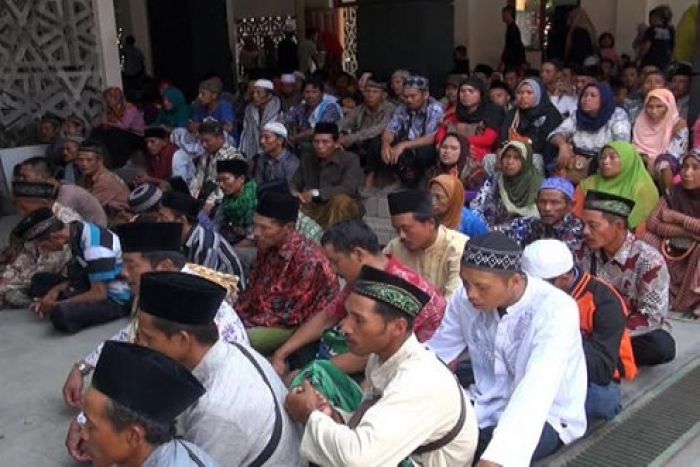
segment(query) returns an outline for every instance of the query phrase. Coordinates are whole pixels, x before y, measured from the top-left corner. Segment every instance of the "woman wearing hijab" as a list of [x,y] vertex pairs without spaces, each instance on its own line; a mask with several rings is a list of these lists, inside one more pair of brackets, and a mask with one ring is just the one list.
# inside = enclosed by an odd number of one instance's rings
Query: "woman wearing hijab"
[[582,8],[578,7],[571,11],[568,20],[569,29],[566,40],[565,49],[565,62],[570,64],[583,65],[586,59],[597,54],[595,44],[597,36],[595,28],[586,12]]
[[101,141],[106,147],[108,156],[105,160],[106,167],[110,169],[122,167],[134,152],[143,148],[143,135],[145,127],[145,122],[138,108],[127,100],[122,90],[117,87],[110,87],[105,90],[103,94],[104,101],[103,106],[103,111],[91,133],[89,138]]
[[486,154],[493,153],[499,137],[499,132],[504,120],[504,112],[502,108],[491,103],[488,99],[487,88],[484,82],[476,77],[469,77],[459,85],[457,102],[455,112],[447,114],[440,125],[436,137],[436,144],[441,144],[446,135],[451,132],[457,133],[469,142],[469,155],[478,162],[481,162]]
[[550,100],[548,92],[539,79],[535,78],[527,78],[520,83],[516,90],[516,96],[515,107],[506,114],[504,124],[501,130],[501,142],[512,141],[529,142],[532,147],[533,153],[542,157],[547,164],[554,159],[554,152],[552,147],[548,147],[547,137],[562,123],[562,116]]
[[143,135],[145,124],[142,116],[137,107],[131,103],[127,101],[123,91],[117,87],[110,87],[105,90],[103,94],[104,104],[104,109],[100,119],[97,125],[107,128],[116,128],[130,132],[139,135]]
[[583,178],[597,171],[597,157],[605,145],[612,141],[630,141],[631,135],[631,124],[624,109],[617,107],[614,94],[608,83],[601,82],[596,84],[588,84],[583,90],[579,98],[576,112],[573,113],[549,135],[549,142],[558,149],[557,168],[572,171],[576,171],[577,155],[585,158],[588,162],[588,170],[580,174],[581,178],[573,181],[578,182]]
[[460,231],[471,238],[487,234],[489,230],[484,221],[464,205],[464,187],[458,178],[452,175],[440,175],[430,180],[428,188],[432,195],[434,214],[438,216],[442,224],[451,229]]
[[192,109],[186,101],[185,97],[181,90],[173,86],[169,86],[163,90],[162,107],[155,120],[152,126],[163,126],[171,130],[175,128],[186,128],[192,114]]
[[531,148],[519,141],[509,141],[500,152],[498,159],[499,170],[483,186],[471,204],[471,209],[484,220],[490,228],[510,221],[518,217],[540,217],[536,205],[536,199],[543,177],[538,172],[533,163],[533,154]]
[[581,214],[587,190],[599,191],[616,195],[635,201],[635,205],[628,219],[630,229],[634,230],[645,221],[658,202],[659,197],[658,191],[639,154],[631,143],[621,141],[617,141],[606,145],[600,155],[598,162],[598,173],[583,180],[577,188],[573,211],[577,216]]
[[648,169],[667,191],[674,183],[674,177],[680,172],[680,158],[687,151],[689,136],[689,132],[686,124],[679,114],[674,96],[672,92],[665,88],[651,90],[646,97],[643,111],[636,120],[633,131],[633,141],[636,148],[646,159]]
[[671,278],[670,290],[672,310],[687,311],[696,318],[700,318],[700,151],[691,151],[682,159],[681,184],[673,187],[668,194],[663,197],[648,219],[646,226],[647,230],[643,239],[660,250],[666,259]]

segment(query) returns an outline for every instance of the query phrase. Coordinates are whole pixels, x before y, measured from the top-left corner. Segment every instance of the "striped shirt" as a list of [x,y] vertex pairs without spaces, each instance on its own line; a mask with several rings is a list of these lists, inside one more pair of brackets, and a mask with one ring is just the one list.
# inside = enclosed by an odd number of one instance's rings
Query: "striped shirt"
[[196,225],[191,232],[184,246],[184,251],[188,261],[198,264],[223,273],[236,275],[239,279],[238,285],[240,290],[244,290],[247,286],[247,277],[242,263],[231,245],[219,234],[211,230],[206,229],[200,225]]
[[87,276],[89,283],[106,282],[108,298],[122,304],[128,303],[131,297],[130,289],[126,281],[121,278],[123,269],[122,252],[119,237],[109,230],[95,224],[79,221],[71,223],[71,248],[73,256],[73,260]]

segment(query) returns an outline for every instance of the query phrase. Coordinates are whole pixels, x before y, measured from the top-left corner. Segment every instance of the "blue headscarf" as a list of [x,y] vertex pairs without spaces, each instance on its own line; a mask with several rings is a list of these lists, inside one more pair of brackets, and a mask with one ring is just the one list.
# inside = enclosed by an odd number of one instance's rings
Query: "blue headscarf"
[[[589,132],[596,132],[606,125],[615,111],[616,105],[614,94],[611,88],[607,83],[601,82],[594,84],[590,84],[583,89],[578,101],[578,107],[576,113],[576,122],[578,130]],[[600,110],[596,116],[592,116],[581,110],[581,100],[584,93],[590,87],[595,87],[599,90],[601,105]]]

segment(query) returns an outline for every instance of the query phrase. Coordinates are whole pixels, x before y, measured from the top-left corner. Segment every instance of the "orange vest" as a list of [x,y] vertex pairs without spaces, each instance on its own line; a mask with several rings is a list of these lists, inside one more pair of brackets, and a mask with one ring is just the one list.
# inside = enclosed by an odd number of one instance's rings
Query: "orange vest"
[[[594,316],[597,310],[593,293],[589,289],[591,282],[596,281],[605,286],[618,298],[626,318],[629,313],[628,308],[625,301],[613,287],[601,279],[595,277],[588,273],[583,273],[572,294],[578,305],[580,316],[580,329],[585,333],[589,334],[593,332]],[[614,375],[614,379],[619,381],[621,379],[632,380],[637,376],[638,370],[634,358],[630,335],[626,327],[621,338],[618,364]]]

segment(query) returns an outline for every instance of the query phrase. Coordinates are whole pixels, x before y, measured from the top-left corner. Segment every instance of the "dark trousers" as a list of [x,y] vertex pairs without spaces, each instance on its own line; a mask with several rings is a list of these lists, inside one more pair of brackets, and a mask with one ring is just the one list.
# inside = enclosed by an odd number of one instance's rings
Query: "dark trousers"
[[[68,333],[75,333],[88,327],[105,323],[127,316],[130,309],[129,304],[123,305],[109,299],[103,301],[91,303],[60,303],[55,306],[50,316],[50,321],[57,330]],[[29,295],[38,298],[44,297],[53,287],[69,280],[59,274],[45,273],[37,273],[32,277],[29,289]],[[60,301],[86,292],[90,285],[85,286],[70,286],[58,296]]]
[[642,335],[632,337],[632,348],[637,366],[652,366],[670,362],[675,358],[676,352],[675,340],[666,330],[658,329]]
[[[552,428],[550,424],[545,423],[541,435],[540,439],[531,459],[531,463],[544,458],[556,452],[563,446],[563,442],[561,441],[557,432]],[[474,459],[475,464],[479,460],[486,449],[492,438],[495,426],[480,428],[477,448]]]
[[395,167],[395,170],[403,184],[409,187],[413,188],[417,187],[420,182],[429,168],[436,164],[437,154],[435,146],[430,145],[404,151]]
[[355,152],[359,157],[361,165],[365,172],[365,173],[376,172],[383,164],[381,157],[381,145],[382,147],[381,135],[376,136],[376,137],[353,144],[349,149],[351,152]]

